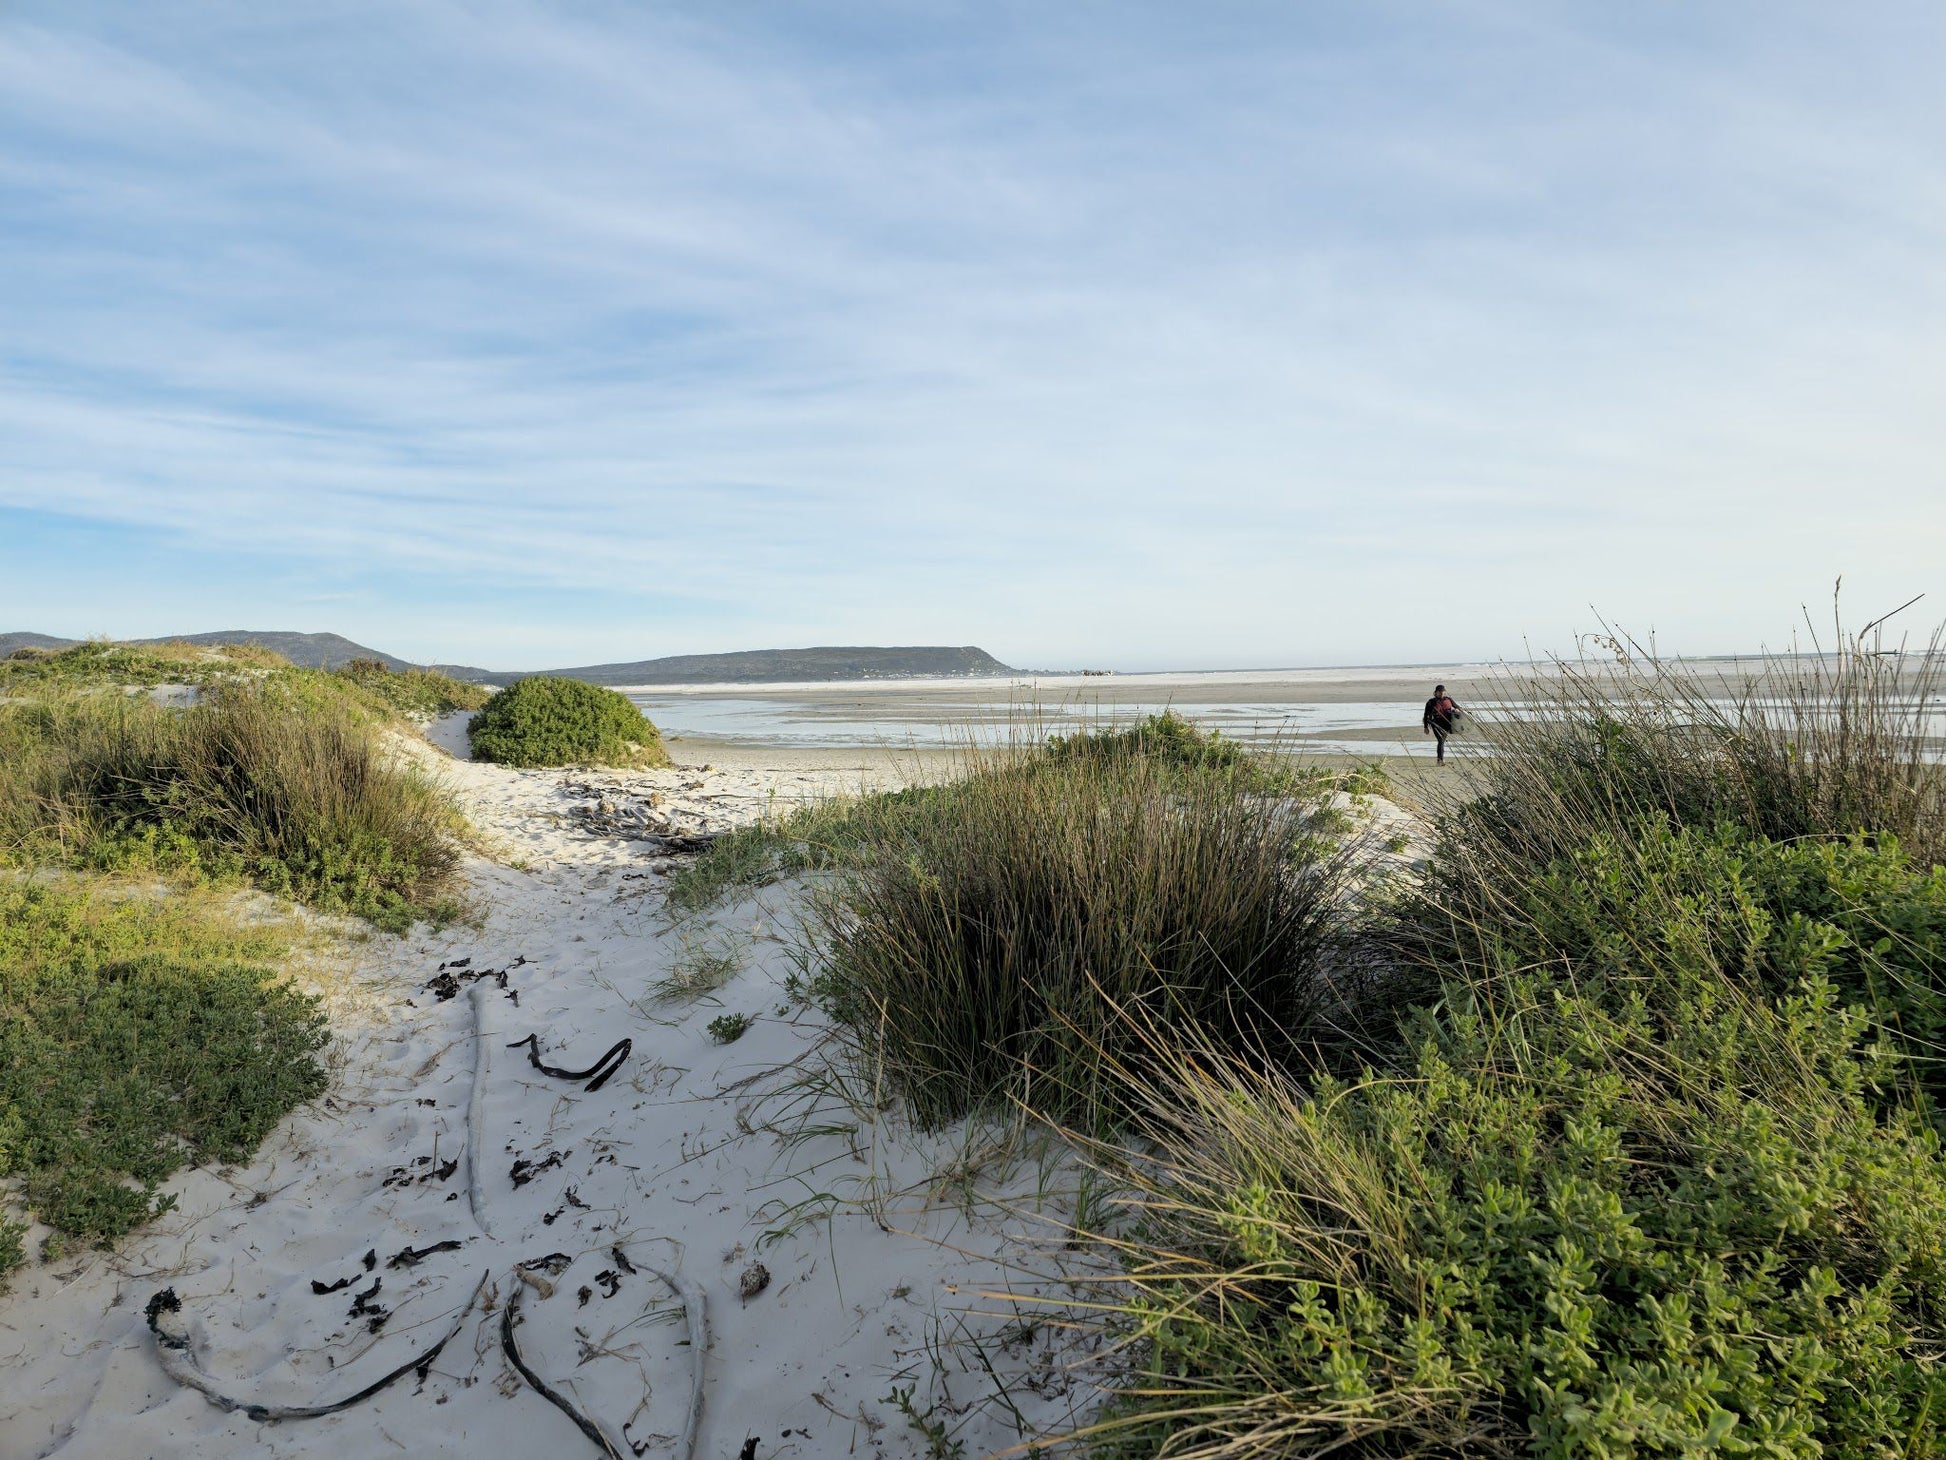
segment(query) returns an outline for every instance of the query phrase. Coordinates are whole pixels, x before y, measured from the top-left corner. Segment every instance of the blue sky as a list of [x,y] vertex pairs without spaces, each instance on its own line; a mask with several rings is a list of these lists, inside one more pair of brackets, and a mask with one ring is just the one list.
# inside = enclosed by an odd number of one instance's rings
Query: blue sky
[[1919,4],[977,4],[159,3],[18,0],[0,7],[0,628],[127,635],[233,627],[331,629],[405,656],[510,667],[817,642],[976,642],[1015,664],[1153,666],[1414,662],[1566,648],[1601,614],[1693,653],[1777,643],[1841,573],[1858,617],[1927,591],[1915,623],[1946,616],[1946,6]]

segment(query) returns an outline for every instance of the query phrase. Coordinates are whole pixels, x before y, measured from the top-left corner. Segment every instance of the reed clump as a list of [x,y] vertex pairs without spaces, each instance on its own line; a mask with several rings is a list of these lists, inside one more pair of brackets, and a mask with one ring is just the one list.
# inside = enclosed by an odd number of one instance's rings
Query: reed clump
[[1630,827],[1659,815],[1680,826],[1732,824],[1776,840],[1870,834],[1895,836],[1922,863],[1946,860],[1946,778],[1940,775],[1942,644],[1937,637],[1916,651],[1888,647],[1878,635],[1841,637],[1834,650],[1784,654],[1720,671],[1661,660],[1631,641],[1616,637],[1608,661],[1557,665],[1553,674],[1509,688],[1510,708],[1492,723],[1494,753],[1468,762],[1476,801],[1459,843],[1526,861],[1573,849],[1590,833]]
[[94,870],[150,870],[247,881],[325,910],[354,913],[396,932],[418,918],[446,919],[458,911],[450,889],[458,858],[459,814],[434,784],[387,753],[372,722],[330,698],[304,706],[292,705],[272,684],[212,687],[194,707],[171,710],[139,696],[76,693],[0,705],[0,856],[16,863],[51,861]]
[[1038,1113],[1095,1124],[1114,1119],[1123,1097],[1112,1067],[1139,1054],[1124,1038],[1131,1012],[1220,1032],[1222,1039],[1274,1058],[1304,1038],[1320,1000],[1321,960],[1343,900],[1343,842],[1314,829],[1322,792],[1266,794],[1260,764],[1207,750],[1170,727],[1159,733],[1106,732],[1099,740],[975,752],[952,782],[879,802],[848,826],[841,850],[808,897],[821,998],[926,1124],[1025,1098]]

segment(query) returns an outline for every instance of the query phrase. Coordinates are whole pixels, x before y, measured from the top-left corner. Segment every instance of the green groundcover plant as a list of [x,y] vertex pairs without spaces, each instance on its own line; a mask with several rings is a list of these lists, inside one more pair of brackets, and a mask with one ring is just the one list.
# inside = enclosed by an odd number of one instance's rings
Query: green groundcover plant
[[511,766],[532,767],[589,764],[656,766],[670,763],[657,729],[627,697],[613,690],[572,679],[538,676],[522,680],[492,696],[470,724],[471,749],[477,758]]
[[[287,928],[238,918],[224,903],[240,882],[403,933],[416,920],[444,921],[461,911],[451,891],[463,822],[446,795],[394,753],[385,729],[446,687],[388,671],[387,694],[339,673],[298,669],[261,650],[93,645],[12,663],[45,673],[13,676],[0,707],[0,1169],[18,1202],[54,1230],[50,1251],[69,1239],[113,1239],[168,1206],[159,1184],[187,1161],[243,1160],[290,1108],[321,1090],[324,1024],[316,1001],[272,974],[291,952]],[[142,682],[194,683],[195,703],[171,707],[126,689]],[[19,1224],[0,1220],[0,1270],[22,1261]]]
[[[85,879],[44,880],[0,875],[0,1177],[11,1178],[24,1205],[63,1238],[107,1240],[126,1232],[169,1205],[157,1185],[187,1162],[244,1160],[287,1112],[325,1086],[318,1055],[327,1039],[318,1003],[269,971],[291,951],[288,926],[240,923],[212,894],[172,895]],[[0,1273],[22,1261],[19,1224],[0,1221]]]
[[1484,927],[1484,950],[1502,965],[1557,960],[1580,978],[1624,983],[1646,1001],[1681,985],[1692,969],[1716,970],[1736,987],[1774,998],[1790,997],[1816,979],[1829,983],[1835,997],[1861,1010],[1873,1031],[1901,1054],[1898,1076],[1929,1092],[1940,1088],[1942,1041],[1946,1041],[1946,867],[1915,867],[1895,838],[1888,836],[1781,842],[1749,835],[1728,824],[1709,830],[1673,827],[1657,816],[1629,837],[1597,836],[1578,852],[1551,864],[1518,893],[1516,907]]
[[1141,1129],[1166,1158],[1125,1172],[1143,1196],[1123,1316],[1142,1358],[1100,1440],[1107,1453],[1273,1456],[1338,1446],[1369,1455],[1930,1454],[1946,1409],[1937,1335],[1946,1316],[1946,1168],[1928,1111],[1908,1095],[1914,1064],[1888,1035],[1888,1018],[1933,1027],[1937,929],[1946,924],[1946,881],[1911,870],[1895,845],[1788,846],[1659,828],[1544,867],[1497,928],[1468,930],[1434,1000],[1405,1021],[1396,1068],[1312,1084],[1244,1065],[1202,1040],[1154,1089]]

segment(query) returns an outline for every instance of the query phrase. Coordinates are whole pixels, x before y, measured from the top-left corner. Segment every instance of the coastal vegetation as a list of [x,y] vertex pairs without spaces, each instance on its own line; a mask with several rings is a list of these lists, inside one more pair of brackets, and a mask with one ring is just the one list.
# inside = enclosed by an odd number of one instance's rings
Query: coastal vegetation
[[425,668],[391,669],[380,659],[354,659],[334,669],[297,667],[271,650],[249,643],[214,645],[176,641],[136,645],[98,639],[57,649],[21,648],[0,660],[0,699],[43,695],[53,691],[126,691],[176,686],[198,691],[224,685],[255,684],[299,704],[330,701],[375,721],[422,722],[453,711],[478,709],[490,697],[486,689]]
[[1141,1025],[1155,1058],[1123,1140],[1092,1147],[1127,1193],[1128,1227],[1104,1237],[1126,1269],[1105,1300],[1128,1362],[1093,1442],[1106,1455],[1277,1456],[1339,1448],[1366,1455],[1919,1454],[1938,1448],[1946,1380],[1935,1342],[1946,1310],[1946,1188],[1937,1094],[1946,875],[1935,864],[1939,783],[1926,732],[1933,660],[1904,666],[1855,642],[1833,660],[1782,663],[1747,694],[1714,697],[1650,664],[1596,676],[1570,670],[1508,720],[1466,788],[1439,807],[1437,850],[1423,880],[1349,932],[1377,968],[1338,1044],[1268,1065],[1204,1029]]
[[1281,1058],[1306,1036],[1324,1001],[1320,964],[1342,896],[1347,862],[1342,841],[1317,829],[1329,783],[1311,780],[1265,796],[1270,771],[1173,719],[1158,718],[1135,730],[1056,740],[1044,750],[984,755],[947,786],[889,801],[863,822],[807,895],[807,919],[818,958],[817,993],[833,1016],[855,1034],[924,1125],[1029,1099],[1039,1114],[1094,1127],[1116,1114],[1147,1053],[1126,1035],[1146,1019],[1204,1028],[1226,1044]]
[[1064,1129],[1121,1202],[1090,1236],[1118,1265],[1082,1306],[1105,1332],[1110,1406],[1077,1440],[1107,1456],[1933,1454],[1946,1412],[1946,1169],[1938,1099],[1946,1008],[1946,870],[1933,739],[1937,656],[1894,657],[1853,639],[1836,655],[1782,660],[1744,689],[1723,692],[1635,657],[1596,672],[1568,666],[1514,710],[1432,806],[1433,856],[1412,879],[1371,879],[1369,849],[1345,837],[1318,776],[1165,721],[974,759],[948,785],[824,807],[722,841],[671,887],[676,913],[775,876],[808,871],[806,967],[849,1044],[921,1123],[1012,1107]]
[[[1359,831],[1358,798],[1385,793],[1380,771],[1327,771],[1211,736],[1176,714],[967,751],[944,783],[823,803],[722,837],[668,879],[667,911],[678,920],[779,878],[796,877],[805,991],[830,1016],[843,1051],[921,1127],[1022,1115],[1068,1137],[1093,1192],[1070,1237],[1107,1259],[1064,1321],[1098,1328],[1106,1406],[1074,1441],[1101,1457],[1930,1455],[1946,1440],[1946,1128],[1946,832],[1936,732],[1938,660],[1849,639],[1838,654],[1787,659],[1730,692],[1632,655],[1597,670],[1571,666],[1530,688],[1427,808],[1430,856],[1405,873]],[[387,669],[309,677],[236,661],[178,709],[58,675],[0,701],[0,1168],[58,1242],[111,1238],[159,1210],[158,1183],[186,1160],[238,1159],[318,1084],[319,1008],[275,973],[292,955],[287,925],[239,919],[230,901],[245,883],[395,927],[448,912],[455,823],[438,794],[382,753],[377,737],[417,693]],[[660,738],[623,697],[569,681],[528,680],[488,702],[473,731],[510,764],[650,761]],[[737,975],[742,952],[691,926],[664,998],[703,999]],[[744,1037],[754,1016],[724,1011],[707,1029],[722,1044]],[[0,1223],[0,1269],[20,1260],[21,1227]],[[942,1454],[954,1441],[944,1410],[926,1412]]]
[[100,872],[151,872],[195,880],[243,881],[327,911],[351,913],[398,932],[418,918],[449,919],[457,910],[449,887],[457,861],[459,818],[436,785],[389,753],[357,706],[318,696],[295,698],[273,683],[216,685],[193,706],[170,709],[141,696],[58,694],[0,705],[0,863],[47,863]]
[[[254,646],[90,644],[0,661],[0,1169],[26,1210],[52,1230],[48,1251],[71,1239],[113,1239],[165,1207],[157,1185],[188,1161],[243,1159],[291,1108],[320,1091],[325,1030],[317,1002],[282,975],[298,942],[292,921],[239,905],[251,888],[395,931],[460,914],[454,881],[463,822],[445,794],[384,738],[473,688],[361,665],[350,672],[299,669]],[[20,1222],[0,1219],[0,1273],[22,1260]],[[183,703],[143,692],[167,684],[193,688]]]
[[59,685],[76,688],[148,688],[172,683],[197,686],[223,678],[287,667],[289,662],[273,652],[254,645],[204,646],[180,642],[140,645],[104,640],[92,640],[56,649],[22,647],[0,659],[0,692],[17,693],[32,688]]
[[667,880],[666,908],[677,917],[691,916],[723,901],[803,872],[835,866],[855,854],[896,844],[916,822],[939,816],[947,802],[1028,778],[1049,786],[1059,774],[1075,779],[1134,766],[1158,778],[1194,782],[1213,772],[1239,795],[1293,795],[1307,802],[1307,827],[1317,831],[1338,825],[1339,817],[1325,802],[1335,790],[1354,797],[1387,794],[1391,784],[1380,761],[1329,770],[1276,753],[1251,753],[1172,710],[1141,719],[1059,736],[1044,735],[1033,721],[1015,725],[999,743],[968,742],[942,780],[897,791],[821,801],[723,833],[703,854],[682,864]]
[[475,758],[516,767],[579,765],[662,766],[670,763],[657,729],[624,694],[578,680],[532,676],[494,694],[470,723],[470,743]]
[[1344,1015],[1343,991],[1327,975],[1358,863],[1338,792],[1363,797],[1385,789],[1383,769],[1368,765],[1333,771],[1240,747],[1172,712],[1052,737],[1019,726],[1003,743],[968,746],[944,782],[817,804],[727,834],[669,879],[666,908],[679,919],[781,878],[815,872],[803,895],[812,991],[877,1075],[923,1125],[1028,1102],[1038,1115],[1095,1130],[1118,1119],[1149,1055],[1136,1031],[1143,1020],[1181,1021],[1266,1058],[1292,1058]]
[[382,660],[357,658],[327,673],[358,688],[398,716],[424,721],[458,711],[477,710],[486,704],[492,693],[479,685],[462,681],[435,670],[413,667],[393,671]]

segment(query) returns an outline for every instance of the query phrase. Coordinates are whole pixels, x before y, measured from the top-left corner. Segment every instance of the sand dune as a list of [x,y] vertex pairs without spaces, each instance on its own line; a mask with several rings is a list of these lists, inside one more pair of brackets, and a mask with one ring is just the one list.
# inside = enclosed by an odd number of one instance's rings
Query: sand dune
[[[926,1444],[888,1396],[910,1384],[918,1412],[937,1407],[974,1455],[1018,1442],[1014,1417],[995,1402],[961,1409],[991,1389],[977,1362],[936,1382],[933,1356],[979,1336],[1032,1424],[1060,1424],[1081,1400],[1046,1329],[1027,1342],[986,1292],[1035,1288],[1015,1264],[1047,1269],[1059,1250],[1033,1209],[1060,1218],[1032,1162],[967,1177],[967,1131],[915,1138],[807,1083],[828,1030],[787,992],[789,899],[776,893],[675,928],[661,915],[660,882],[639,844],[590,834],[572,808],[654,791],[673,823],[715,830],[758,815],[765,804],[855,787],[858,778],[831,771],[679,770],[596,777],[449,763],[462,803],[512,866],[474,857],[467,868],[482,924],[356,944],[343,967],[311,970],[331,996],[338,1066],[330,1093],[286,1123],[246,1168],[194,1172],[170,1184],[179,1206],[112,1252],[87,1251],[23,1270],[0,1307],[0,1455],[111,1460],[135,1456],[567,1456],[602,1452],[511,1363],[502,1332],[507,1303],[519,1298],[517,1341],[527,1365],[587,1414],[617,1454],[678,1455],[692,1387],[684,1308],[656,1268],[701,1300],[708,1323],[701,1456],[922,1455]],[[164,1326],[188,1339],[174,1366],[253,1406],[328,1404],[409,1362],[458,1325],[436,1360],[329,1417],[264,1422],[220,1406],[166,1374],[143,1309],[165,1287],[183,1304]],[[687,1003],[657,1000],[654,985],[695,949],[739,951],[746,967],[718,995]],[[533,1035],[543,1063],[580,1069],[625,1037],[633,1042],[617,1074],[598,1091],[539,1071],[514,1043]],[[754,1021],[736,1043],[715,1043],[706,1026],[725,1012]],[[973,1189],[1026,1203],[1021,1213],[967,1199]]]

